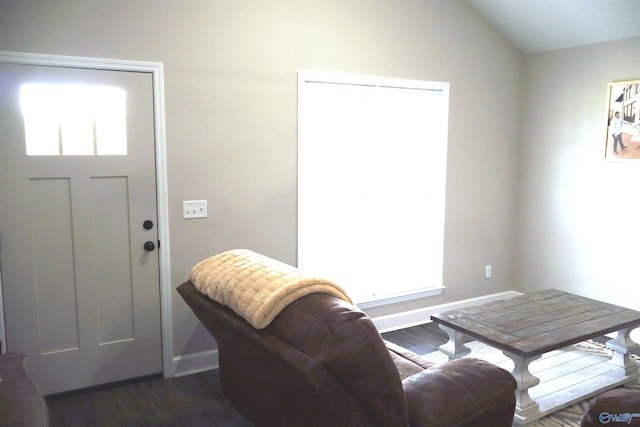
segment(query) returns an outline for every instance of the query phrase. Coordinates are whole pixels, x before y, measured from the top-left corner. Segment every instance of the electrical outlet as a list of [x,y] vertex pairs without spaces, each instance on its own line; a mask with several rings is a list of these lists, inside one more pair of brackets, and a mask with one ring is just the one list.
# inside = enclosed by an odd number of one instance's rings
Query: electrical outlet
[[195,200],[191,201],[182,201],[183,213],[183,219],[205,218],[208,216],[207,209],[207,200]]
[[492,276],[492,266],[490,265],[486,265],[485,268],[485,279],[490,279]]

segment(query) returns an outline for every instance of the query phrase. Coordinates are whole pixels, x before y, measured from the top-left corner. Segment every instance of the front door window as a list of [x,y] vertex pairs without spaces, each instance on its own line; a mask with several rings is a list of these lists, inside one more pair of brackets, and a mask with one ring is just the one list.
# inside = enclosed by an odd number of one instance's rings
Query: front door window
[[21,88],[21,104],[25,125],[26,151],[28,156],[87,155],[127,155],[126,109],[126,93],[123,89],[115,87],[82,85],[23,84]]

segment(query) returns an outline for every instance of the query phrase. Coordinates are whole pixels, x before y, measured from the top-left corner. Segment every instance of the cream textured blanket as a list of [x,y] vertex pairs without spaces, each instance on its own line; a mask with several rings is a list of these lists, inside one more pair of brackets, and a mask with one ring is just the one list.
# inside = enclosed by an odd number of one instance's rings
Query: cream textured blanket
[[324,279],[305,276],[301,271],[294,267],[248,250],[236,249],[224,252],[202,261],[193,267],[190,276],[190,280],[198,290],[213,300],[230,308],[257,329],[265,328],[287,305],[304,296],[314,293],[326,293],[352,303],[351,299],[341,287],[330,281]]

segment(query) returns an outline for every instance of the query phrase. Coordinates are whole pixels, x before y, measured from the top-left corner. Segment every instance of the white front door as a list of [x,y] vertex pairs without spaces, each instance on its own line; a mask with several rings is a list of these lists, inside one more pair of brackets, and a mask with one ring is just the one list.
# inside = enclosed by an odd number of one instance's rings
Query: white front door
[[30,373],[45,395],[162,372],[162,358],[152,74],[148,73],[17,64],[0,64],[0,254],[7,351],[27,354]]

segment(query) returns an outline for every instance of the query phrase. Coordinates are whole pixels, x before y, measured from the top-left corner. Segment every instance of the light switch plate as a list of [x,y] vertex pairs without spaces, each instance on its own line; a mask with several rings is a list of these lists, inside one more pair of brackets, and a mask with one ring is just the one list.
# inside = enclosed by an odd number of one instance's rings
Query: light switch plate
[[207,200],[193,200],[191,201],[183,201],[183,219],[205,218],[208,216],[207,211]]

